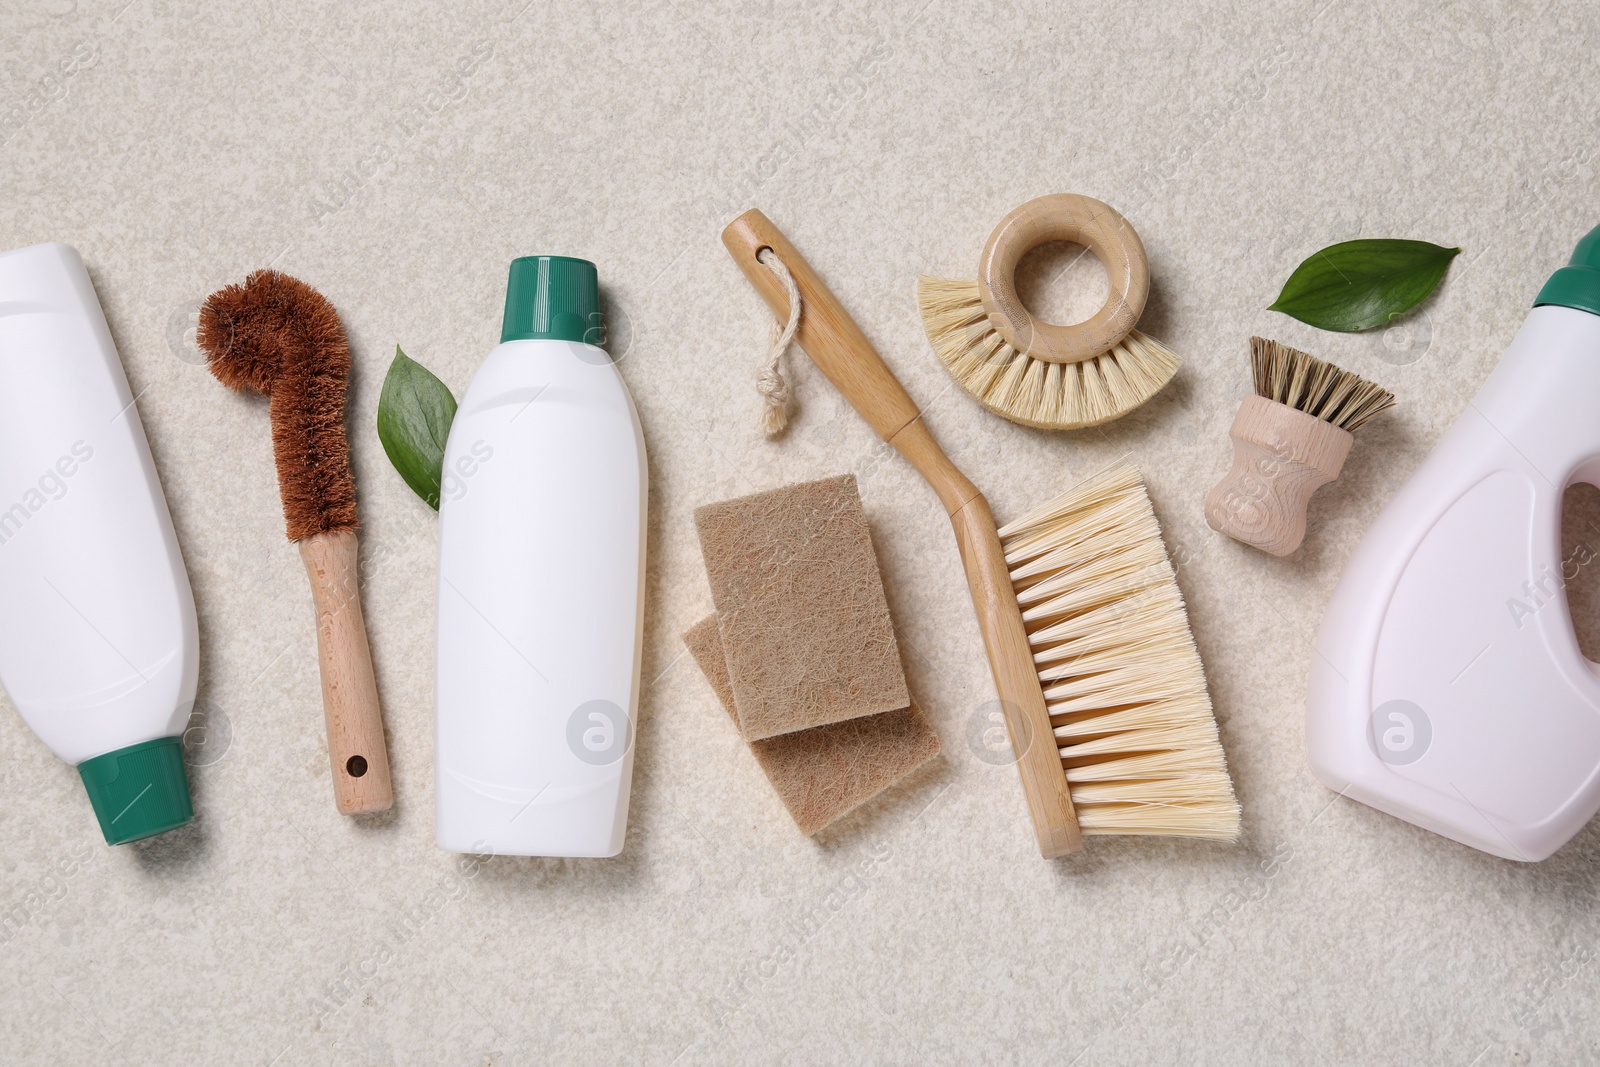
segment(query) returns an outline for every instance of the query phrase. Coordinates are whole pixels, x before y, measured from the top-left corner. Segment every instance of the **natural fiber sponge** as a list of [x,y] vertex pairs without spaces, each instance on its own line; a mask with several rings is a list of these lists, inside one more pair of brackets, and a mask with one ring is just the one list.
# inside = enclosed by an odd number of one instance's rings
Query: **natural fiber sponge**
[[854,476],[844,475],[700,507],[695,514],[742,736],[752,741],[866,715],[905,708],[910,701],[876,558]]
[[[937,756],[941,742],[916,705],[750,743],[751,750],[801,831],[809,836],[821,830]],[[684,640],[728,714],[737,722],[733,693],[715,616],[706,617],[684,634]]]

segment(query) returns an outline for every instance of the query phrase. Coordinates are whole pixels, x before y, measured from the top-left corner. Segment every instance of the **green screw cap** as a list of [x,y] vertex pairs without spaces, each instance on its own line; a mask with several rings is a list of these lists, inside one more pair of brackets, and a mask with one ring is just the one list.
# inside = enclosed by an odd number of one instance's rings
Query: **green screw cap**
[[1600,315],[1600,225],[1579,241],[1569,264],[1555,272],[1540,291],[1534,303],[1535,307],[1549,305],[1569,307]]
[[114,845],[139,840],[185,825],[193,819],[193,811],[179,737],[163,737],[118,749],[79,763],[78,769],[107,843]]
[[603,321],[599,309],[597,270],[593,263],[580,259],[556,256],[533,256],[514,259],[510,267],[501,340],[556,339],[600,345],[605,341]]

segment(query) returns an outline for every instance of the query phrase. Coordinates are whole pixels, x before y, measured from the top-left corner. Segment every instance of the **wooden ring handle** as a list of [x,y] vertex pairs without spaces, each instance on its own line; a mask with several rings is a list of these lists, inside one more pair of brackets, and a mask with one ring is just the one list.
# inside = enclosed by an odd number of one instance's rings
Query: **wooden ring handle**
[[[988,319],[1007,344],[1032,357],[1053,363],[1073,363],[1091,359],[1111,349],[1133,329],[1144,309],[1149,290],[1148,264],[1143,244],[1129,222],[1115,210],[1097,199],[1077,194],[1052,194],[1028,201],[1005,216],[991,234],[980,258],[978,285]],[[1074,241],[1087,247],[1097,256],[1108,275],[1110,290],[1106,304],[1089,319],[1071,326],[1038,321],[1026,308],[1015,290],[1015,271],[1024,254],[1049,241]]]
[[320,673],[329,752],[336,804],[340,813],[348,815],[381,812],[392,807],[392,787],[382,716],[358,589],[358,540],[353,529],[319,533],[298,543],[310,583],[316,613]]
[[1240,542],[1279,557],[1292,553],[1304,539],[1308,501],[1317,488],[1336,479],[1354,441],[1351,433],[1301,411],[1254,394],[1244,399],[1230,432],[1234,447],[1233,466],[1207,497],[1204,514],[1211,528]]

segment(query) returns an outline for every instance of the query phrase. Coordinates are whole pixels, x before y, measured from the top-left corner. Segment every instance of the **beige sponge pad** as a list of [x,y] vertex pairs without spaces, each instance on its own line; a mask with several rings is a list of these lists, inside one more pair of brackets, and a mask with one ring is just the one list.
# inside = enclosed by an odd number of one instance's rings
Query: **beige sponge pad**
[[[912,704],[903,708],[749,743],[752,751],[800,830],[807,835],[815,834],[938,755],[941,742],[917,707]],[[684,640],[729,716],[738,721],[733,692],[716,616],[707,616],[685,633]]]
[[741,735],[751,741],[876,713],[907,708],[910,701],[879,571],[854,475],[843,475],[704,506],[695,513]]

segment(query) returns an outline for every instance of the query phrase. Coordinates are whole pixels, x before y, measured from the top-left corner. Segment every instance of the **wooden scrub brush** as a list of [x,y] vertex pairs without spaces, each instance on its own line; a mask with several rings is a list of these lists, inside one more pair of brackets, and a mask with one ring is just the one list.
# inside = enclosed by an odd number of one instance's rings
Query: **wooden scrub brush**
[[200,309],[198,339],[213,374],[229,388],[269,395],[272,438],[288,538],[297,543],[309,578],[317,617],[319,660],[328,742],[337,808],[343,814],[375,813],[392,807],[392,789],[380,706],[357,587],[357,509],[343,420],[350,359],[347,338],[331,303],[302,281],[272,270],[258,270],[243,282],[213,293]]
[[912,463],[939,496],[952,524],[1041,852],[1052,858],[1080,849],[1082,834],[1150,834],[1235,839],[1241,821],[1182,599],[1143,483],[1132,466],[1119,465],[999,530],[983,496],[940,450],[916,406],[848,313],[778,229],[757,210],[736,218],[721,235],[732,256],[782,322],[790,311],[783,284],[758,258],[768,248],[787,266],[806,305],[796,336],[802,348],[877,433]]
[[1353,444],[1353,431],[1394,404],[1393,394],[1363,377],[1272,340],[1254,336],[1250,343],[1255,395],[1244,398],[1230,432],[1234,447],[1233,466],[1206,498],[1206,520],[1214,530],[1276,556],[1290,555],[1305,538],[1308,501],[1317,488],[1336,479]]
[[[983,250],[976,282],[922,276],[917,290],[926,333],[934,349],[956,381],[985,408],[1013,421],[1043,429],[1078,429],[1118,419],[1151,398],[1172,378],[1181,364],[1177,355],[1135,328],[1149,293],[1148,263],[1141,240],[1126,219],[1102,201],[1076,194],[1054,194],[1031,200],[1009,213],[992,232]],[[1111,289],[1106,303],[1092,318],[1072,326],[1040,322],[1027,311],[1016,291],[1015,269],[1026,252],[1050,241],[1075,241],[1092,250],[1107,271]]]

